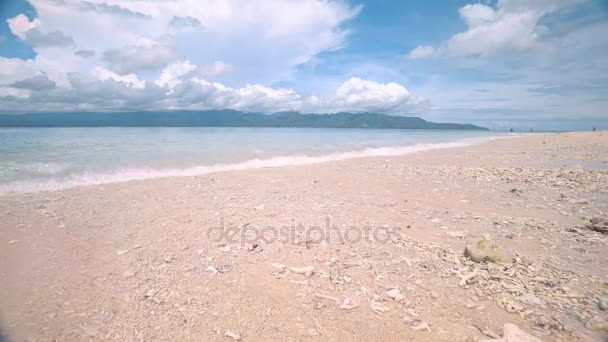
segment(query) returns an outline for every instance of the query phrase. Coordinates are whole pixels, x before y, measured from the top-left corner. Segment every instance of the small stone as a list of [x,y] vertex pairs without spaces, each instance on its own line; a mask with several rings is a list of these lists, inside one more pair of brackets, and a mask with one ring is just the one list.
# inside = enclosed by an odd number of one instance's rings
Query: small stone
[[608,298],[601,298],[598,303],[598,306],[600,310],[604,311],[608,311]]
[[222,252],[226,252],[226,253],[231,251],[231,247],[229,245],[225,245],[225,246],[220,247],[220,249]]
[[232,270],[232,266],[227,264],[223,265],[221,265],[217,267],[216,268],[217,272],[222,273],[227,273],[231,271]]
[[125,254],[129,251],[127,250],[119,250],[121,251],[117,251],[116,254],[118,256],[120,256]]
[[387,296],[398,302],[404,300],[404,296],[401,294],[399,289],[394,288],[386,292]]
[[464,255],[473,261],[479,263],[484,261],[493,262],[500,262],[505,260],[505,252],[503,248],[496,244],[486,240],[481,239],[472,244],[468,244],[465,248]]
[[171,263],[174,259],[173,255],[169,254],[170,255],[167,255],[163,257],[163,261],[166,263]]

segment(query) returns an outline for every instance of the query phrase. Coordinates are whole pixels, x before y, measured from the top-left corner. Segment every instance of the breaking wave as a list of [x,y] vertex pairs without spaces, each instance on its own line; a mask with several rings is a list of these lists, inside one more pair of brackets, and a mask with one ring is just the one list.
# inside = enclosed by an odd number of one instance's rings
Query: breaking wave
[[9,193],[22,192],[52,191],[82,186],[96,185],[168,177],[175,177],[196,176],[219,172],[278,167],[307,165],[358,158],[398,156],[418,152],[468,146],[503,137],[490,137],[465,139],[454,142],[438,143],[428,143],[403,146],[368,148],[357,151],[334,153],[318,156],[295,155],[291,156],[279,156],[262,159],[253,159],[241,162],[198,166],[183,168],[152,169],[146,168],[120,169],[105,173],[81,173],[62,178],[20,180],[0,185],[0,195]]

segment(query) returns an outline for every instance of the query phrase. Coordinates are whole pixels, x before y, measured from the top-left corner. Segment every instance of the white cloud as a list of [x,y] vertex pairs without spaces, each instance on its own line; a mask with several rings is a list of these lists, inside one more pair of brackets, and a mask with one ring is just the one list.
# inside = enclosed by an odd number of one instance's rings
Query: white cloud
[[0,86],[7,85],[11,84],[18,81],[35,76],[37,73],[37,68],[34,61],[30,59],[26,60],[15,58],[8,58],[0,57]]
[[413,59],[417,59],[430,57],[434,54],[435,50],[432,46],[419,46],[415,48],[408,54],[408,58]]
[[137,75],[133,74],[128,74],[124,75],[118,74],[110,70],[101,67],[97,67],[92,70],[92,75],[101,81],[110,80],[124,83],[128,85],[133,88],[141,89],[145,89],[145,82],[138,79]]
[[181,78],[185,76],[190,74],[197,69],[197,66],[187,60],[185,61],[178,61],[166,67],[162,72],[159,78],[155,82],[158,86],[163,87],[168,87],[172,93],[174,87],[181,83]]
[[8,25],[12,33],[22,39],[26,39],[26,33],[31,30],[38,27],[40,25],[40,21],[37,19],[30,21],[28,17],[23,14],[20,14],[15,17],[7,20]]
[[169,42],[160,42],[144,37],[139,37],[134,44],[115,49],[109,49],[103,53],[103,59],[107,62],[110,69],[120,74],[128,74],[150,69],[158,69],[168,64],[173,58],[173,49]]
[[174,109],[195,110],[218,109],[233,109],[242,111],[271,113],[281,111],[296,111],[317,113],[338,112],[375,112],[396,115],[409,115],[419,113],[427,107],[425,102],[411,95],[405,87],[396,83],[382,83],[356,78],[351,78],[338,87],[334,96],[303,96],[293,89],[268,87],[260,84],[248,84],[240,88],[229,87],[219,82],[213,82],[197,77],[197,67],[189,61],[180,61],[166,68],[156,82],[148,82],[141,80],[134,74],[121,75],[101,67],[94,68],[90,76],[73,73],[67,74],[68,87],[54,87],[52,81],[45,77],[39,76],[0,86],[0,106],[5,111],[100,110],[116,109],[125,110],[153,110]]
[[176,86],[181,83],[183,79],[197,77],[208,78],[232,72],[234,69],[232,65],[220,61],[216,61],[208,65],[197,66],[193,64],[189,60],[179,61],[175,62],[163,69],[159,77],[154,83],[161,87],[167,87],[171,94]]
[[385,84],[373,81],[365,80],[355,77],[343,83],[336,91],[336,97],[330,100],[333,107],[337,110],[341,111],[364,112],[377,112],[398,115],[405,115],[419,112],[425,108],[425,102],[412,96],[410,92],[403,86],[397,83],[391,82]]
[[467,56],[474,55],[488,55],[507,50],[525,50],[540,46],[543,35],[549,30],[541,24],[540,20],[547,15],[574,5],[584,2],[586,0],[546,0],[532,1],[510,0],[499,0],[496,9],[482,4],[466,5],[459,10],[460,17],[467,23],[468,29],[453,36],[447,43],[448,52],[453,55]]
[[[319,53],[344,46],[348,32],[342,25],[358,14],[362,7],[352,6],[345,0],[302,0],[290,3],[280,0],[223,1],[207,0],[195,1],[185,0],[163,1],[125,0],[64,0],[60,1],[30,0],[38,16],[30,21],[24,14],[10,19],[11,31],[27,42],[27,33],[36,30],[38,45],[31,43],[38,56],[54,64],[55,72],[74,72],[89,73],[95,66],[102,66],[119,74],[135,73],[140,78],[152,81],[151,75],[178,60],[188,60],[199,66],[209,65],[205,77],[226,76],[230,68],[240,71],[229,75],[232,83],[262,82],[269,83],[283,79],[293,71],[295,66],[309,60]],[[98,51],[94,55],[89,53],[74,55],[74,51]],[[222,61],[226,65],[218,65],[213,61]],[[60,48],[64,53],[54,52]],[[52,42],[54,49],[49,49]]]
[[37,19],[30,21],[28,17],[22,14],[20,14],[13,18],[8,19],[7,22],[13,34],[35,46],[65,46],[73,44],[73,41],[72,37],[66,35],[60,31],[57,30],[45,33],[40,30],[40,21]]

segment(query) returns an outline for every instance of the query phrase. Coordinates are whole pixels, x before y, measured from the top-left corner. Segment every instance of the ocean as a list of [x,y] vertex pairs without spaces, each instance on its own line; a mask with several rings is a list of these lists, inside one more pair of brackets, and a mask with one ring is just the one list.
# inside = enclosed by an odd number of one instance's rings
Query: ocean
[[370,156],[395,156],[413,152],[469,145],[507,135],[499,132],[450,130],[393,130],[359,129],[281,128],[217,128],[196,127],[192,128],[0,128],[0,194],[62,189],[78,186],[174,176],[190,176],[222,171],[309,164]]

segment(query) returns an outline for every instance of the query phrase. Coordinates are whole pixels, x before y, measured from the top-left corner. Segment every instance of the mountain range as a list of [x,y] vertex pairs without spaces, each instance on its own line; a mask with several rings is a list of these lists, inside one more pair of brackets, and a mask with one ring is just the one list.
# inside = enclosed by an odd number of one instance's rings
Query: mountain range
[[435,123],[424,120],[418,117],[392,116],[375,113],[349,113],[345,112],[329,114],[303,114],[296,112],[281,112],[270,114],[246,112],[231,110],[207,110],[203,111],[111,112],[53,112],[0,115],[0,127],[290,127],[313,128],[364,128],[387,129],[443,129],[486,130],[488,129],[470,124],[444,123]]

